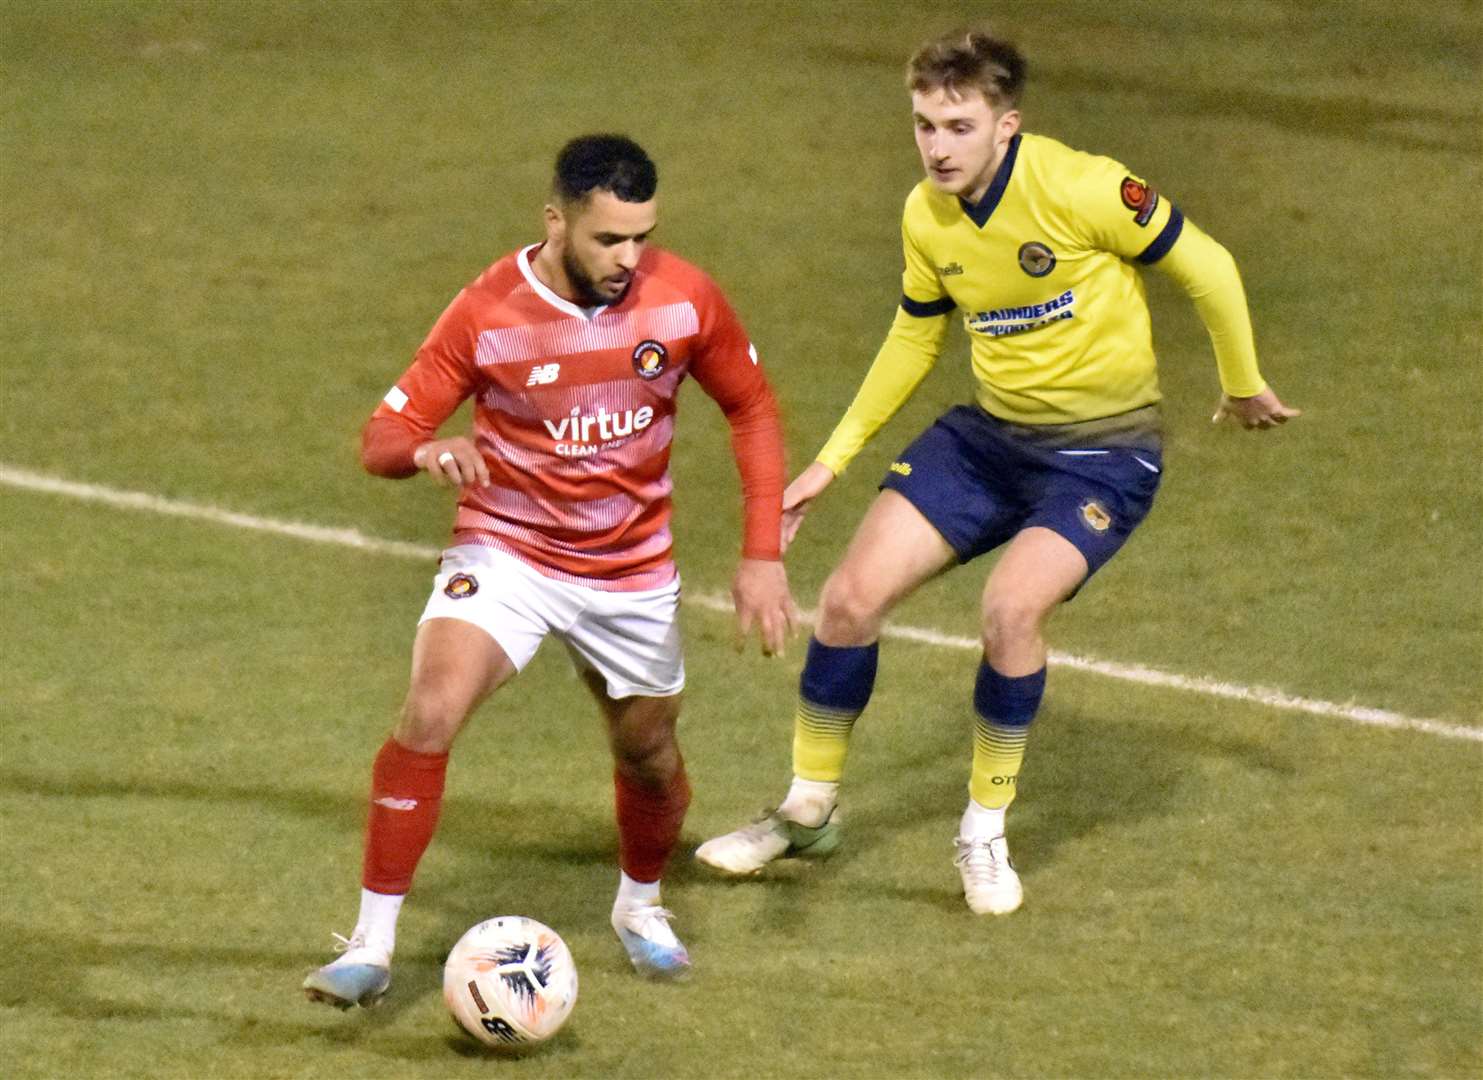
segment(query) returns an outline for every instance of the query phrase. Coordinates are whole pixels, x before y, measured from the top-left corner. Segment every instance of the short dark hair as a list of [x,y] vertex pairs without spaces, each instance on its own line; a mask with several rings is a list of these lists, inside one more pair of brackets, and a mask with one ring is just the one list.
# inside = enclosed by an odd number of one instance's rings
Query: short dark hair
[[585,201],[595,189],[606,191],[626,202],[641,203],[653,199],[657,186],[657,170],[651,159],[639,145],[625,136],[612,134],[593,134],[574,138],[563,147],[557,156],[553,188],[555,194],[565,205]]
[[1015,45],[984,30],[971,28],[957,30],[925,43],[910,58],[907,69],[907,87],[914,92],[926,92],[942,89],[955,96],[967,90],[979,90],[993,110],[1018,107],[1027,74],[1026,61]]

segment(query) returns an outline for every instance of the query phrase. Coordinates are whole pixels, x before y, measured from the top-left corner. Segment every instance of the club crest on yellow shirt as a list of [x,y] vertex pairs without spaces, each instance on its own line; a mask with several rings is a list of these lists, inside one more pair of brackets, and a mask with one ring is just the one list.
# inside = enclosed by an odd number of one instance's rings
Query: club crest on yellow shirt
[[1106,509],[1097,500],[1089,500],[1080,506],[1079,510],[1084,523],[1096,533],[1105,533],[1110,527],[1112,523],[1112,518]]
[[443,590],[446,596],[455,600],[469,597],[477,593],[479,586],[477,580],[472,574],[459,573],[452,576],[448,581]]
[[1051,249],[1043,243],[1035,241],[1024,243],[1018,250],[1018,259],[1020,267],[1027,275],[1037,278],[1046,276],[1055,268],[1057,260]]
[[645,380],[652,380],[662,374],[667,365],[667,351],[662,343],[650,338],[639,343],[633,351],[632,358],[635,373]]

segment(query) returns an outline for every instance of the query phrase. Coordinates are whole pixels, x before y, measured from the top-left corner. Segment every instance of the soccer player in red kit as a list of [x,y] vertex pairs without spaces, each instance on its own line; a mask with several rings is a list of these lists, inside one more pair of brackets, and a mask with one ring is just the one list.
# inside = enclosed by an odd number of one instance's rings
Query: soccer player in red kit
[[[748,338],[718,287],[696,267],[647,243],[656,222],[656,169],[641,147],[618,135],[573,139],[558,155],[552,200],[544,210],[546,239],[499,259],[456,297],[363,430],[362,460],[372,474],[401,479],[421,472],[460,489],[455,525],[414,642],[410,687],[399,719],[374,761],[358,923],[338,958],[305,978],[308,997],[342,1007],[373,1004],[387,990],[399,908],[437,823],[450,747],[477,704],[522,669],[548,634],[562,639],[606,719],[613,759],[621,877],[611,923],[641,975],[683,976],[691,962],[660,902],[660,877],[678,838],[690,791],[675,733],[684,674],[677,621],[679,579],[671,557],[669,457],[679,383],[690,374],[720,406],[728,422],[745,504],[744,539],[732,590],[742,635],[758,627],[764,654],[779,652],[797,617],[779,556],[783,446],[776,404]],[[473,435],[440,438],[437,429],[469,397],[474,399]]]

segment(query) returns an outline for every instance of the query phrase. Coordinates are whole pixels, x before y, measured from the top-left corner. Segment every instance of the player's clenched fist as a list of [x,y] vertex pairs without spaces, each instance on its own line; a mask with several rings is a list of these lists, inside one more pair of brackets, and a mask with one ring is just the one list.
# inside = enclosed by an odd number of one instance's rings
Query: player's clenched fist
[[471,440],[461,436],[454,438],[435,440],[424,443],[414,451],[413,461],[418,468],[426,471],[440,485],[457,487],[486,486],[491,482],[486,462]]

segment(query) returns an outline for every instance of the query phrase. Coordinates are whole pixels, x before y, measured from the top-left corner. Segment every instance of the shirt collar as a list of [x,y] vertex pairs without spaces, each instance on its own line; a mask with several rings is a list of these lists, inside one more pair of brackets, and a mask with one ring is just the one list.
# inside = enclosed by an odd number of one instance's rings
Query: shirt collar
[[541,243],[534,243],[520,250],[517,255],[517,264],[522,274],[538,296],[560,311],[574,317],[589,321],[607,309],[608,305],[604,305],[588,308],[576,304],[558,295],[538,278],[530,264],[530,258],[537,249],[541,247]]
[[959,196],[958,202],[969,218],[981,229],[986,225],[1002,198],[1012,175],[1021,141],[1021,136],[1018,132],[1011,139],[1004,158],[996,172],[994,178],[982,197],[977,203],[971,203]]

